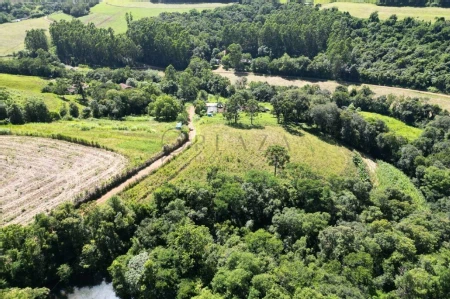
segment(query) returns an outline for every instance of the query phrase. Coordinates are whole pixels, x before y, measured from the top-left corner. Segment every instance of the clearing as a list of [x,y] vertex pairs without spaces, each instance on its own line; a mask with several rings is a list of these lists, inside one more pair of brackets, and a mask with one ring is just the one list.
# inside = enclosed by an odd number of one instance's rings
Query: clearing
[[410,195],[414,203],[418,206],[420,210],[427,210],[426,202],[422,194],[411,181],[403,172],[392,165],[383,161],[379,160],[377,162],[377,167],[375,171],[375,187],[371,192],[380,192],[385,190],[389,188],[397,188],[401,190],[408,195]]
[[31,98],[42,99],[50,111],[58,112],[65,102],[67,106],[71,102],[75,102],[81,110],[83,106],[76,102],[76,95],[65,95],[66,101],[63,100],[56,95],[51,93],[42,93],[41,90],[48,84],[49,80],[40,78],[41,77],[29,76],[2,74],[0,72],[0,88],[2,87],[6,88],[8,92],[11,96],[12,100],[20,104],[24,103],[26,99]]
[[402,88],[367,84],[358,84],[347,82],[340,82],[329,80],[320,80],[304,79],[296,77],[277,76],[265,75],[260,75],[252,73],[236,73],[230,70],[228,72],[221,67],[213,71],[227,78],[233,83],[239,78],[246,77],[249,83],[252,82],[266,82],[269,84],[277,86],[293,86],[302,87],[309,84],[316,84],[322,89],[326,89],[332,92],[339,85],[344,85],[350,88],[359,88],[362,86],[367,86],[378,96],[393,94],[394,96],[417,97],[428,98],[429,103],[438,105],[444,109],[450,111],[450,95],[441,94],[414,90]]
[[[131,13],[134,20],[137,20],[146,17],[156,16],[164,12],[180,12],[178,13],[188,12],[193,9],[201,10],[213,8],[226,5],[227,4],[215,3],[185,4],[154,4],[147,2],[141,2],[119,1],[108,0],[97,5],[91,8],[90,14],[79,18],[83,23],[94,23],[96,27],[105,28],[111,27],[117,33],[123,33],[127,31],[127,26],[125,16],[126,13]],[[61,13],[50,15],[51,20],[70,20],[71,16]]]
[[270,145],[278,144],[288,148],[291,158],[291,162],[305,164],[312,168],[315,172],[326,177],[333,176],[346,176],[355,174],[356,169],[352,161],[353,152],[332,140],[325,139],[311,134],[304,130],[293,128],[287,130],[276,123],[276,119],[269,113],[261,113],[254,121],[256,126],[251,129],[249,118],[242,112],[241,127],[229,126],[220,113],[212,117],[195,117],[194,121],[197,132],[196,142],[189,148],[163,167],[120,195],[128,201],[149,199],[153,191],[166,182],[173,180],[179,181],[188,180],[194,180],[205,181],[208,168],[215,165],[223,172],[237,175],[246,173],[250,169],[273,171],[273,167],[268,165],[264,156],[265,149]]
[[423,130],[419,128],[413,127],[406,124],[401,121],[391,117],[375,113],[367,112],[359,112],[363,118],[367,120],[374,119],[374,120],[379,119],[385,122],[390,131],[394,132],[399,135],[405,137],[409,141],[413,141],[419,137],[422,134]]
[[139,165],[146,161],[161,150],[163,145],[173,143],[179,135],[179,131],[174,130],[175,126],[175,122],[158,122],[147,116],[128,116],[124,121],[104,119],[75,119],[71,121],[57,121],[50,123],[27,123],[23,125],[8,125],[4,127],[11,130],[12,134],[24,135],[31,134],[36,134],[43,137],[59,134],[70,137],[83,139],[91,142],[95,142],[128,158],[129,162],[127,166],[131,168]]
[[123,171],[127,162],[126,158],[113,152],[56,140],[42,138],[10,136],[0,136],[0,169],[2,169],[2,179],[0,183],[0,200],[2,225],[17,223],[24,224],[30,222],[36,214],[48,211],[65,201],[71,200],[84,191],[89,190]]
[[0,24],[0,56],[5,56],[24,49],[24,40],[26,35],[26,31],[32,29],[48,29],[51,22],[43,16],[42,18],[30,19],[18,22],[12,23],[6,23]]
[[337,7],[341,11],[349,12],[353,16],[360,18],[368,18],[372,12],[377,11],[380,19],[386,19],[395,13],[399,19],[403,19],[406,17],[412,17],[427,21],[435,21],[435,17],[445,17],[446,19],[450,19],[450,9],[446,8],[432,7],[401,7],[379,6],[374,4],[364,3],[338,2],[331,3],[327,0],[323,1],[319,0],[315,0],[314,4],[327,3],[322,5],[322,8],[328,8]]
[[[142,2],[120,1],[109,0],[101,3],[91,8],[91,14],[78,18],[84,23],[92,22],[97,26],[103,28],[112,27],[116,33],[122,33],[126,31],[126,24],[125,15],[127,12],[132,14],[135,20],[146,17],[156,16],[164,12],[187,12],[193,9],[204,10],[226,5],[227,4],[215,3],[187,4],[155,4]],[[24,49],[24,39],[26,35],[26,30],[35,29],[47,29],[47,34],[51,22],[61,20],[71,20],[72,16],[62,13],[55,13],[45,17],[25,20],[20,22],[10,23],[5,23],[0,25],[0,56],[5,56]]]

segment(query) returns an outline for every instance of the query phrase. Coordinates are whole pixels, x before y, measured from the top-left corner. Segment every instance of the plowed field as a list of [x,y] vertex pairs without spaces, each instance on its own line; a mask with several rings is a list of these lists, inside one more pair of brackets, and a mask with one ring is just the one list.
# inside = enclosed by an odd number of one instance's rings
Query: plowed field
[[41,212],[47,212],[64,201],[72,200],[81,193],[91,189],[119,173],[126,167],[127,159],[121,155],[108,151],[51,139],[30,137],[0,136],[0,224],[27,223],[31,221],[35,215]]

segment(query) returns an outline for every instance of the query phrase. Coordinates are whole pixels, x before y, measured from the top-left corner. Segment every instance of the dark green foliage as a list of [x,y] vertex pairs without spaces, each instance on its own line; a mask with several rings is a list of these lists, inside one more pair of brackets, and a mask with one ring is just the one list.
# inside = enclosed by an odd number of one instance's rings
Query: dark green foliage
[[26,122],[51,122],[51,117],[48,109],[44,102],[41,100],[34,99],[30,99],[25,102],[23,109]]
[[79,109],[77,105],[75,103],[71,102],[69,105],[69,115],[75,118],[78,118],[79,116]]
[[8,117],[11,124],[24,124],[25,122],[23,112],[20,106],[15,103],[14,103],[10,105],[7,110]]
[[48,43],[46,34],[44,29],[32,29],[26,32],[25,43],[25,48],[31,52],[35,52],[39,49],[41,49],[45,51],[48,51]]

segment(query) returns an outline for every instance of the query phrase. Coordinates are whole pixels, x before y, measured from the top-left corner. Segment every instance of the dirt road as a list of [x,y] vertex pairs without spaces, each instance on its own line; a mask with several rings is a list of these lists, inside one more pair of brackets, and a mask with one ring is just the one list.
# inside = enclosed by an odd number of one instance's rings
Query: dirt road
[[429,99],[429,103],[436,104],[449,111],[450,111],[450,95],[441,94],[395,87],[367,84],[363,84],[348,82],[339,82],[331,80],[317,80],[286,76],[277,76],[254,74],[255,73],[240,72],[236,73],[231,70],[226,70],[221,67],[213,71],[213,72],[221,75],[229,79],[233,83],[239,78],[246,77],[248,82],[266,82],[271,85],[280,86],[292,86],[302,87],[308,84],[315,84],[319,85],[321,89],[326,89],[332,92],[339,85],[344,85],[358,88],[364,85],[368,86],[375,94],[377,96],[392,94],[398,96],[423,97]]
[[190,130],[189,134],[189,138],[187,142],[182,146],[178,149],[156,161],[147,167],[138,172],[136,175],[130,178],[118,186],[112,189],[97,200],[97,203],[104,203],[108,199],[115,195],[116,195],[125,190],[128,186],[141,180],[155,171],[162,166],[167,163],[186,149],[194,140],[196,135],[196,131],[193,123],[193,119],[195,115],[195,110],[193,106],[191,106],[188,111],[190,120],[188,126]]

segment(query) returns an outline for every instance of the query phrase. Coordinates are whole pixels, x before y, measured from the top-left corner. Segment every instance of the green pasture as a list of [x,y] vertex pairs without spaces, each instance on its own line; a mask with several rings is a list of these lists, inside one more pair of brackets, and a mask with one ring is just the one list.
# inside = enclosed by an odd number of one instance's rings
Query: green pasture
[[248,116],[242,113],[241,124],[236,127],[228,124],[221,114],[210,117],[205,116],[201,118],[196,117],[195,124],[197,131],[196,142],[188,149],[156,172],[125,192],[121,196],[127,200],[144,200],[150,198],[153,191],[166,182],[173,181],[179,181],[196,180],[205,181],[207,172],[210,167],[215,166],[223,172],[239,175],[245,173],[251,169],[273,171],[272,167],[268,165],[264,156],[264,151],[268,146],[277,144],[287,148],[291,157],[291,162],[309,165],[314,171],[326,177],[355,175],[356,169],[352,161],[352,152],[346,148],[331,140],[324,140],[303,130],[296,128],[286,129],[277,124],[275,118],[269,113],[261,113],[256,118],[252,127]]
[[13,134],[39,134],[45,137],[54,134],[58,134],[86,140],[98,143],[123,155],[129,159],[129,167],[140,165],[162,149],[163,144],[173,143],[179,135],[179,131],[174,130],[175,126],[175,122],[158,122],[147,116],[140,117],[128,117],[123,121],[104,119],[87,119],[85,120],[77,119],[70,121],[58,121],[50,123],[29,123],[22,125],[9,125],[4,127],[10,129]]
[[391,131],[406,138],[408,141],[412,141],[418,138],[422,134],[422,129],[410,126],[394,118],[387,116],[369,112],[359,112],[366,120],[375,119],[379,119],[385,122],[389,129]]
[[41,90],[48,84],[49,80],[40,78],[41,77],[29,76],[2,74],[0,72],[0,88],[3,87],[8,91],[13,101],[22,104],[28,99],[32,98],[41,99],[46,104],[50,111],[58,112],[65,102],[67,106],[69,102],[74,102],[81,108],[82,106],[75,101],[77,96],[73,95],[65,96],[65,101],[56,95],[51,93],[42,93]]

